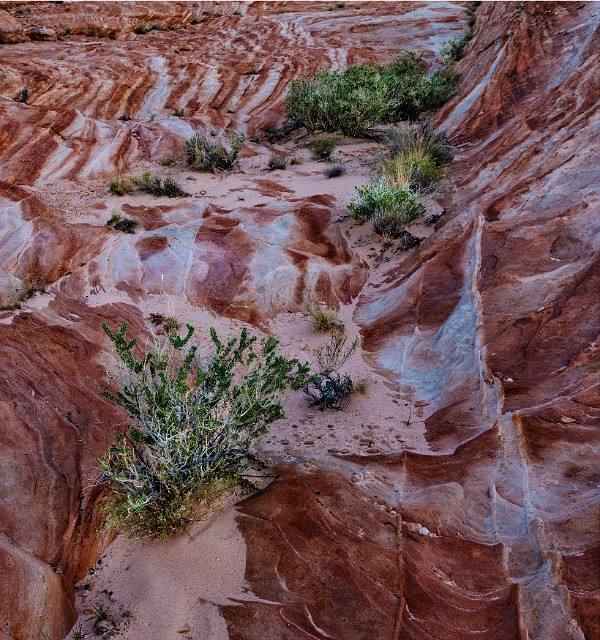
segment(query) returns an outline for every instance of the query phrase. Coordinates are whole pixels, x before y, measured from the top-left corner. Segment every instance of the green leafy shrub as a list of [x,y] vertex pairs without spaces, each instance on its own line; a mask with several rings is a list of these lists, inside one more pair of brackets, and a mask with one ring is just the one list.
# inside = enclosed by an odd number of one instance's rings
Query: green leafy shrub
[[131,178],[133,183],[144,192],[157,196],[166,196],[170,198],[190,196],[190,194],[184,191],[180,185],[169,176],[162,179],[158,176],[152,175],[149,171],[145,171],[138,177]]
[[313,158],[318,161],[329,161],[333,152],[338,144],[338,140],[334,138],[326,137],[316,138],[307,143],[307,147],[311,150]]
[[103,395],[126,409],[131,422],[127,432],[118,436],[108,455],[100,460],[101,478],[112,489],[105,505],[108,525],[124,528],[130,535],[167,536],[193,521],[197,500],[208,487],[226,480],[243,468],[250,443],[274,421],[284,416],[281,395],[288,389],[301,389],[306,385],[309,367],[294,359],[290,360],[277,354],[278,340],[271,336],[259,343],[243,329],[239,337],[222,343],[214,329],[210,330],[213,352],[208,358],[201,358],[191,340],[195,329],[187,324],[187,335],[183,338],[172,332],[166,334],[166,340],[145,351],[140,360],[133,352],[136,342],[126,340],[126,322],[115,334],[104,324],[104,330],[115,346],[122,364],[116,378],[118,390],[114,392],[105,391]]
[[134,33],[142,35],[144,35],[152,31],[152,26],[149,25],[143,22],[141,22],[134,28]]
[[379,174],[387,184],[395,188],[407,188],[416,193],[427,192],[439,182],[444,176],[444,170],[442,166],[427,156],[419,154],[403,154],[382,162]]
[[114,195],[123,196],[130,192],[132,189],[131,185],[128,179],[118,176],[109,181],[109,191]]
[[371,220],[374,230],[381,235],[394,238],[399,236],[406,226],[426,213],[426,208],[409,188],[391,188],[384,179],[380,178],[371,183],[357,188],[357,196],[351,200],[348,207],[356,221],[361,222]]
[[340,71],[321,69],[309,78],[293,80],[286,101],[286,111],[289,118],[298,126],[304,126],[310,130],[340,131],[349,136],[361,136],[367,130],[376,125],[417,118],[422,111],[439,107],[454,93],[458,77],[447,67],[436,70],[432,75],[428,75],[426,63],[422,57],[413,52],[408,52],[399,56],[388,66],[355,65]]
[[286,169],[289,163],[289,159],[283,154],[272,153],[269,159],[268,166],[269,171],[278,170],[282,170]]
[[466,35],[459,39],[452,39],[445,44],[441,51],[444,60],[447,65],[458,61],[464,57],[467,44],[469,43],[473,36],[472,32],[470,30]]
[[232,168],[236,160],[240,150],[245,140],[245,135],[236,132],[232,132],[229,137],[229,148],[227,148],[219,141],[206,136],[205,134],[196,134],[189,140],[185,143],[184,151],[188,164],[193,170],[209,172],[214,172],[216,168],[226,170]]
[[109,226],[116,230],[121,232],[133,234],[135,230],[140,224],[138,220],[124,216],[119,212],[115,211],[107,222],[107,226]]

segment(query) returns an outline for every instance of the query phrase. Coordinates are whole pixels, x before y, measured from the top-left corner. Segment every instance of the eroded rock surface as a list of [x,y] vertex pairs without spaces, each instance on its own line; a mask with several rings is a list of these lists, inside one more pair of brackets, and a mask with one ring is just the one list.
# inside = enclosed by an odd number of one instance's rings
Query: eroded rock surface
[[[219,605],[232,640],[320,638],[355,639],[592,639],[598,636],[598,382],[599,253],[597,172],[598,16],[593,3],[486,3],[478,9],[474,38],[460,64],[460,93],[435,118],[456,146],[450,179],[435,198],[446,213],[425,242],[372,274],[354,244],[350,222],[336,223],[354,186],[367,181],[373,144],[364,142],[340,147],[352,171],[330,182],[310,160],[285,172],[264,173],[272,145],[259,137],[262,127],[282,121],[282,100],[290,79],[320,66],[389,60],[398,48],[414,48],[433,61],[445,40],[465,33],[465,13],[458,3],[354,3],[329,11],[322,3],[37,3],[0,15],[3,67],[0,89],[0,307],[22,302],[22,310],[0,312],[0,470],[0,639],[63,638],[74,623],[73,588],[110,540],[99,527],[95,457],[104,452],[123,416],[97,394],[109,361],[100,323],[130,322],[133,335],[149,329],[148,312],[166,310],[205,329],[217,315],[227,328],[243,321],[265,329],[278,313],[299,312],[310,299],[355,306],[354,319],[362,331],[365,363],[385,377],[398,413],[389,416],[399,438],[377,451],[370,425],[355,448],[325,448],[311,435],[297,465],[267,441],[260,448],[273,458],[282,479],[239,505],[238,525],[247,546],[246,580],[254,596]],[[158,163],[196,130],[242,130],[250,137],[235,173],[224,176],[191,174],[181,162],[170,171],[192,196],[170,200],[132,193],[120,199],[107,193],[107,180],[117,173],[166,172]],[[111,231],[105,224],[115,207],[141,221],[133,235]],[[168,29],[141,35],[132,33],[141,21]],[[18,43],[34,30],[60,39]],[[336,431],[343,431],[344,414],[335,414]],[[24,291],[47,290],[23,301]],[[27,100],[15,101],[27,87]]]

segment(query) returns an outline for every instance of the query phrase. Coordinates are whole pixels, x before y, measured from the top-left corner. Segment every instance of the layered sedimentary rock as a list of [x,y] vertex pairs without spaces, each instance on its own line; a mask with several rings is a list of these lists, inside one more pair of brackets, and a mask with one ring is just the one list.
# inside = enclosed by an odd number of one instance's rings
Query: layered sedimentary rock
[[[366,265],[354,253],[336,220],[341,204],[318,184],[310,194],[250,169],[269,149],[261,142],[248,143],[242,155],[242,175],[229,192],[215,178],[188,187],[193,197],[175,200],[127,199],[121,209],[142,222],[136,235],[117,234],[104,225],[116,200],[105,194],[108,177],[155,164],[198,129],[238,128],[253,138],[262,127],[283,120],[282,99],[289,80],[321,65],[387,61],[398,48],[416,48],[431,62],[445,40],[465,32],[464,12],[460,4],[351,4],[331,12],[318,3],[140,3],[33,4],[6,19],[13,44],[2,45],[4,75],[0,89],[0,284],[0,306],[12,306],[30,286],[48,289],[17,312],[0,312],[0,469],[0,584],[0,638],[64,637],[74,620],[72,588],[107,543],[107,534],[99,534],[96,456],[104,452],[123,416],[97,394],[107,359],[99,323],[127,320],[139,335],[154,296],[170,296],[180,304],[263,326],[277,312],[300,309],[310,298],[345,303],[360,295],[354,318],[363,330],[365,358],[386,374],[392,392],[422,406],[421,448],[404,446],[391,455],[314,455],[310,473],[282,464],[280,481],[240,505],[239,525],[248,546],[246,577],[259,602],[236,602],[222,609],[232,639],[373,638],[593,639],[600,633],[598,569],[598,201],[594,130],[598,90],[597,16],[591,3],[488,3],[478,8],[475,35],[460,66],[460,92],[435,118],[456,146],[450,181],[437,198],[447,213],[422,246],[395,260],[377,284],[367,283]],[[15,43],[35,26],[54,30],[64,40]],[[133,34],[140,22],[182,29]],[[27,101],[14,101],[26,86]]]

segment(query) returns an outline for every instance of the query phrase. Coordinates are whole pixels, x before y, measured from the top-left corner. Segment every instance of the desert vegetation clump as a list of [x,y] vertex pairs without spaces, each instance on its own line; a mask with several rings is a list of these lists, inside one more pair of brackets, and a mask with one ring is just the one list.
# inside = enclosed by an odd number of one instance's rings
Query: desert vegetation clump
[[270,157],[268,163],[268,168],[270,171],[277,170],[282,170],[286,169],[289,163],[289,159],[286,155],[277,153],[273,153]]
[[157,196],[165,196],[170,198],[181,197],[185,197],[190,195],[173,179],[169,176],[165,177],[164,179],[152,174],[148,171],[144,171],[140,176],[131,179],[134,184],[140,189],[145,192]]
[[206,135],[197,133],[185,143],[184,150],[187,162],[191,169],[198,171],[213,172],[217,169],[227,170],[232,168],[238,156],[240,150],[245,140],[245,135],[237,132],[232,132],[229,137],[228,146],[226,146],[217,139],[212,139]]
[[176,332],[180,330],[180,323],[176,318],[159,313],[151,313],[150,316],[151,323],[156,326],[162,327],[165,333]]
[[329,340],[316,350],[314,355],[318,366],[318,373],[310,378],[304,390],[313,405],[318,406],[321,410],[328,409],[341,409],[346,405],[348,398],[353,391],[353,381],[347,373],[340,373],[340,369],[361,344],[358,336],[348,345],[348,336],[344,325],[334,327]]
[[331,161],[331,156],[338,144],[338,140],[336,138],[326,137],[321,137],[319,138],[315,138],[307,143],[307,147],[311,150],[313,159],[320,161]]
[[337,310],[325,304],[313,304],[308,307],[307,311],[309,320],[314,329],[321,331],[330,331],[336,328],[342,328],[343,326],[338,314]]
[[125,433],[121,433],[107,455],[100,460],[101,480],[111,488],[105,504],[107,525],[122,528],[131,536],[167,536],[194,521],[198,500],[230,482],[245,466],[251,442],[275,420],[283,417],[282,394],[289,389],[301,390],[307,383],[309,366],[277,354],[277,338],[270,337],[258,342],[243,329],[239,336],[223,342],[211,328],[212,354],[202,358],[192,340],[194,328],[188,324],[185,338],[171,331],[136,357],[136,340],[129,341],[126,336],[127,323],[114,333],[104,324],[104,330],[116,348],[121,364],[113,376],[117,390],[103,392],[105,396],[125,409],[129,416],[130,423]]
[[321,69],[308,78],[293,80],[286,101],[286,113],[295,126],[304,126],[309,130],[340,131],[347,135],[360,137],[369,129],[377,125],[391,123],[403,120],[416,120],[421,112],[439,107],[453,95],[458,79],[449,64],[444,65],[429,75],[426,62],[420,54],[410,51],[400,55],[388,66],[354,65],[342,70]]
[[327,167],[323,172],[326,177],[330,179],[336,177],[338,177],[345,174],[347,170],[346,166],[341,163],[334,163]]
[[116,176],[109,181],[108,187],[111,194],[119,196],[123,196],[132,191],[132,187],[130,181],[126,178],[120,176]]
[[19,94],[14,100],[17,102],[25,104],[27,101],[29,97],[29,92],[27,87],[24,87]]
[[[378,171],[371,183],[357,188],[357,195],[349,202],[348,207],[354,219],[359,222],[371,221],[375,232],[390,238],[402,238],[406,241],[406,226],[425,215],[427,208],[420,199],[421,195],[431,192],[444,176],[444,165],[451,162],[453,158],[449,143],[444,135],[434,132],[429,122],[401,130],[391,128],[387,134],[391,153],[389,158],[382,161]],[[416,246],[412,240],[405,242],[405,247]]]
[[118,211],[113,211],[111,218],[106,222],[107,226],[111,227],[116,230],[121,232],[133,234],[135,230],[140,224],[138,220],[124,216]]

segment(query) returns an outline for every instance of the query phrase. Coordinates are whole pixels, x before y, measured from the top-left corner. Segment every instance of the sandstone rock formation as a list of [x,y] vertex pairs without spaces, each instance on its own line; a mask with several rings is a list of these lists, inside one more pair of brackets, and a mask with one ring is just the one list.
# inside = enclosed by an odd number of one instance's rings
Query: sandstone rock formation
[[[598,566],[599,254],[597,171],[598,17],[593,3],[485,3],[478,8],[474,37],[460,66],[460,92],[435,117],[435,126],[448,134],[456,149],[449,180],[436,197],[446,214],[420,247],[396,256],[375,278],[350,241],[350,222],[335,223],[353,186],[367,180],[368,167],[359,166],[336,187],[300,166],[292,179],[262,172],[271,149],[260,130],[283,120],[282,102],[289,79],[325,65],[387,61],[400,48],[416,48],[431,62],[445,41],[466,31],[461,4],[350,3],[330,11],[321,3],[38,3],[0,12],[3,72],[0,88],[0,305],[6,308],[21,300],[22,310],[0,312],[0,639],[64,638],[74,622],[73,589],[111,539],[101,531],[95,458],[104,452],[123,416],[97,393],[110,360],[99,324],[127,320],[136,336],[148,330],[148,315],[167,299],[183,317],[207,325],[206,312],[265,328],[277,313],[300,310],[309,299],[355,305],[354,320],[361,328],[365,361],[386,377],[391,395],[410,403],[412,422],[397,419],[397,432],[414,438],[385,453],[305,453],[309,471],[273,454],[281,479],[239,505],[238,524],[247,544],[246,579],[257,598],[221,607],[231,640],[323,638],[592,640],[600,635]],[[173,172],[192,197],[171,200],[133,194],[120,199],[107,193],[108,178],[156,168],[196,130],[243,130],[248,137],[238,172],[228,177],[192,175],[180,164]],[[137,234],[121,234],[105,227],[112,210],[119,207],[142,222]],[[59,40],[22,42],[35,25]],[[132,33],[140,22],[165,28],[143,35]],[[14,101],[26,86],[27,101]]]

